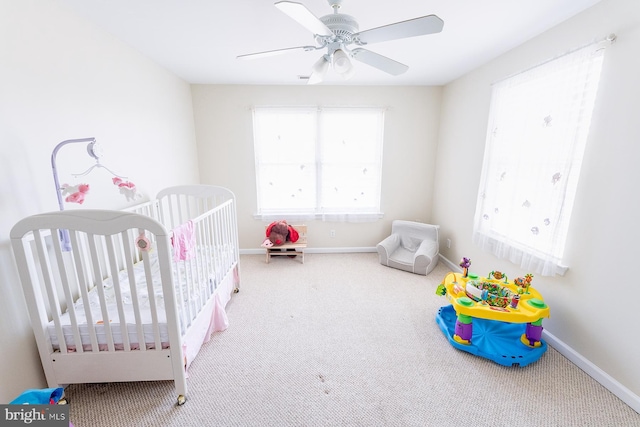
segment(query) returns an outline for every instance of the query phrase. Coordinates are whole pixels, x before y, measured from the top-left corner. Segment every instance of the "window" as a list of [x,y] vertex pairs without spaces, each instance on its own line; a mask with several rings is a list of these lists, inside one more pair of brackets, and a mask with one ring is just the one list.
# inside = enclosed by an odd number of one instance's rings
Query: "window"
[[543,275],[565,274],[566,268],[562,263],[564,248],[599,79],[604,49],[593,45],[578,50],[497,83],[493,87],[483,167],[474,221],[473,241],[482,248],[519,265],[524,269]]
[[255,107],[253,115],[258,217],[265,220],[282,219],[283,215],[290,219],[313,219],[357,221],[380,219],[380,198],[384,110],[377,108],[355,108]]

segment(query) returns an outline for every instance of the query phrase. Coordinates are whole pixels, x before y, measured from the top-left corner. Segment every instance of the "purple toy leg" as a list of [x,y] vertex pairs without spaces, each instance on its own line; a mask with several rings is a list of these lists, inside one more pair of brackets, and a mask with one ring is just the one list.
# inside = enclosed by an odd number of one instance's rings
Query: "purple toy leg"
[[529,346],[534,346],[541,341],[541,339],[543,328],[542,326],[538,326],[528,323],[526,326],[525,334],[526,338],[529,342]]
[[455,333],[454,340],[457,336],[460,340],[455,340],[464,343],[470,343],[472,335],[473,326],[471,322],[467,323],[462,322],[458,319],[455,326]]

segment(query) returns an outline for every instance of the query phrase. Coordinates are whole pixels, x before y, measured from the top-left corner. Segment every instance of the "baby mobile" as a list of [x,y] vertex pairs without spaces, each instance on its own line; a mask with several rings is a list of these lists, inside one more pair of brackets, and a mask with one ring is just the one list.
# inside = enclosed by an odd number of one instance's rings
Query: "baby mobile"
[[57,152],[65,145],[73,143],[88,143],[87,148],[88,154],[95,159],[96,163],[84,172],[72,175],[76,177],[87,176],[94,168],[101,168],[106,170],[113,175],[112,182],[118,189],[120,193],[126,197],[127,201],[131,201],[143,197],[137,191],[135,184],[130,181],[125,181],[126,177],[121,176],[115,173],[101,163],[100,158],[103,154],[101,148],[97,143],[95,138],[84,138],[82,139],[67,140],[60,143],[54,148],[51,159],[54,178],[60,210],[64,210],[64,202],[71,203],[83,204],[86,196],[89,192],[90,188],[89,184],[83,183],[72,185],[65,183],[60,185],[57,172],[56,161]]
[[[120,193],[126,197],[127,201],[131,201],[143,197],[138,193],[134,183],[126,180],[126,178],[115,173],[101,163],[100,158],[103,154],[101,148],[97,143],[95,138],[82,138],[78,139],[65,140],[57,145],[52,152],[51,161],[52,169],[58,202],[60,210],[64,210],[64,202],[71,203],[83,204],[86,196],[89,192],[90,188],[89,184],[83,183],[72,185],[66,183],[60,185],[56,163],[56,156],[59,150],[65,145],[79,143],[87,143],[87,153],[92,157],[97,162],[84,172],[72,176],[79,177],[87,175],[96,168],[100,168],[104,169],[114,176],[111,181],[118,189]],[[67,230],[60,230],[60,237],[63,249],[67,251],[70,250],[69,236]]]

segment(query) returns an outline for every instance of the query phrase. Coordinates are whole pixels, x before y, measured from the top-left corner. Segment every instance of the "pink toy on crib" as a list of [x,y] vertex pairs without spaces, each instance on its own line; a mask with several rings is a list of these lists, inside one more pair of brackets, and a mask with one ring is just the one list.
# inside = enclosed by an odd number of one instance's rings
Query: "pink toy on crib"
[[135,184],[129,181],[123,181],[121,178],[115,177],[112,180],[115,185],[120,189],[120,193],[124,195],[128,201],[133,200],[138,196],[136,193],[136,188]]
[[66,202],[83,204],[85,197],[89,190],[89,184],[79,184],[74,186],[64,183],[61,188],[62,194],[63,195],[69,194],[65,199]]

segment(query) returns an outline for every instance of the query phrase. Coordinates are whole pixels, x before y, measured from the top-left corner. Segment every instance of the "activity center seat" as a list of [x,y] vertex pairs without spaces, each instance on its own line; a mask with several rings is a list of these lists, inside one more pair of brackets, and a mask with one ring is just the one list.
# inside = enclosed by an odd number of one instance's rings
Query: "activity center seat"
[[538,360],[547,349],[547,344],[541,339],[543,318],[549,317],[550,311],[539,292],[530,286],[532,274],[509,282],[506,275],[494,270],[486,277],[478,277],[477,275],[451,272],[446,275],[435,293],[445,295],[451,304],[440,308],[436,316],[436,322],[453,347],[486,358],[504,366],[525,366]]
[[272,256],[284,256],[295,257],[299,254],[302,263],[304,264],[304,251],[307,247],[307,226],[303,224],[304,225],[291,225],[298,232],[298,240],[295,242],[287,241],[280,245],[270,247],[266,247],[266,262],[269,263]]

